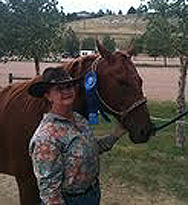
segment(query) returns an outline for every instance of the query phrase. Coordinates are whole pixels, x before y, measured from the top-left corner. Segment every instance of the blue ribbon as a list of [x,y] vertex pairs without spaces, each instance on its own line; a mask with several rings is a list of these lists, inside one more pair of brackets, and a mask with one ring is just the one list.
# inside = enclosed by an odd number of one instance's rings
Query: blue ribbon
[[87,112],[89,123],[90,124],[98,124],[98,107],[99,109],[98,99],[97,95],[95,91],[97,88],[97,83],[98,79],[97,76],[97,72],[93,71],[90,71],[85,77],[85,83],[86,101],[86,106]]

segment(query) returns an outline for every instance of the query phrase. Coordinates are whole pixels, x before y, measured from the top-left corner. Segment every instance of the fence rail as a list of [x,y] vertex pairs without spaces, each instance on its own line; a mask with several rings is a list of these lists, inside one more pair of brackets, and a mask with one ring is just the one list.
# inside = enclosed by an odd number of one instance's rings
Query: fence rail
[[13,81],[14,80],[28,80],[32,78],[28,77],[15,76],[11,73],[9,73],[9,83],[10,85]]

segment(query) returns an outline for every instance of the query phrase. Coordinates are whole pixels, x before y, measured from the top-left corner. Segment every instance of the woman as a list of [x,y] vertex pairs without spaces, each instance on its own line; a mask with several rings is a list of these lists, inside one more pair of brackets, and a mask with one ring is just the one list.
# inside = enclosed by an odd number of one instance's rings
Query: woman
[[41,198],[44,204],[56,204],[60,205],[64,204],[71,205],[98,205],[100,202],[100,190],[98,177],[99,173],[99,154],[112,148],[113,144],[124,134],[124,130],[121,125],[117,125],[113,133],[100,139],[95,138],[89,126],[86,119],[79,114],[73,111],[73,104],[75,96],[74,86],[77,82],[76,80],[71,78],[67,72],[61,68],[47,68],[43,74],[43,80],[32,85],[30,87],[28,91],[31,96],[38,97],[45,97],[51,102],[51,108],[49,112],[45,114],[39,126],[35,132],[30,142],[29,149],[30,155],[32,159],[34,172],[37,180]]

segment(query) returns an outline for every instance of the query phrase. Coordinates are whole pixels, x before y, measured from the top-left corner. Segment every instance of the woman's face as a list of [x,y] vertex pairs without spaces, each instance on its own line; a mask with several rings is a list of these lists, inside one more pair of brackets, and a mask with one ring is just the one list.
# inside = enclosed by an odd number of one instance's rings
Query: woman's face
[[58,86],[54,86],[50,88],[48,93],[46,93],[46,96],[49,100],[50,101],[55,105],[63,105],[68,106],[73,104],[75,97],[75,92],[74,87],[63,87],[56,85]]

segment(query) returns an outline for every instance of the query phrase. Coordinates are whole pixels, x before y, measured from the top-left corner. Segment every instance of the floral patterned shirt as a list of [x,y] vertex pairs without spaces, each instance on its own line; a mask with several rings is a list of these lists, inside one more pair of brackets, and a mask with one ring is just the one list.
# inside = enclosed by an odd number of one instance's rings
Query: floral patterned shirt
[[[98,155],[112,148],[113,144],[119,139],[115,136],[109,135],[99,139],[93,135],[92,131],[89,126],[87,120],[78,113],[74,112],[74,117],[76,124],[59,115],[51,113],[44,114],[44,116],[40,124],[34,134],[30,142],[29,149],[30,155],[32,159],[34,172],[37,179],[38,186],[40,191],[40,196],[45,204],[55,205],[56,204],[61,205],[65,204],[63,197],[63,192],[68,186],[69,181],[65,178],[63,174],[66,169],[65,159],[66,155],[64,153],[65,146],[72,139],[76,136],[80,136],[80,133],[87,135],[88,139],[93,138],[94,140],[92,145],[97,151]],[[98,169],[99,171],[98,156],[95,163],[97,163],[96,178],[98,177]],[[79,187],[76,191],[79,193],[84,191],[85,187]],[[84,171],[87,173],[87,170]]]

